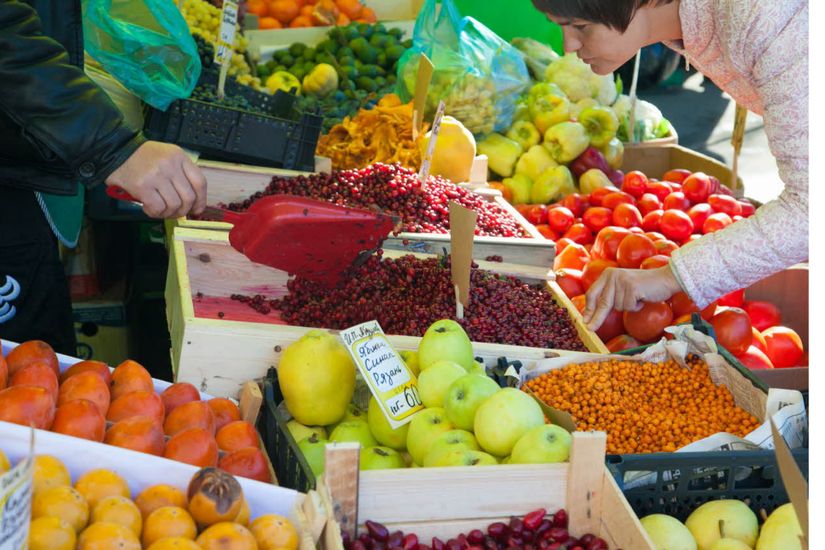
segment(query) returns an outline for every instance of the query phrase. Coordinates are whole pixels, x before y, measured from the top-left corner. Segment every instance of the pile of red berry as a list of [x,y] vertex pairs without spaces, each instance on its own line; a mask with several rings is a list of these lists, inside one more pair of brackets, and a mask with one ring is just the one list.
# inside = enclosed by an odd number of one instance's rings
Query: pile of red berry
[[384,525],[369,520],[365,522],[366,531],[353,540],[344,534],[344,545],[347,550],[514,550],[608,550],[608,545],[604,540],[591,534],[587,534],[579,538],[572,537],[568,530],[568,519],[565,510],[560,510],[549,517],[544,509],[539,509],[528,514],[523,518],[512,517],[508,523],[496,522],[487,527],[486,533],[479,529],[473,530],[466,534],[461,534],[445,542],[434,536],[429,545],[419,542],[419,538],[414,534],[407,534],[397,531],[391,533]]
[[[419,259],[411,255],[392,260],[375,255],[356,269],[334,289],[325,288],[314,282],[298,277],[288,282],[289,294],[283,298],[270,300],[262,296],[248,297],[234,294],[233,299],[246,303],[261,313],[268,314],[272,309],[279,310],[283,319],[291,325],[342,329],[376,319],[386,333],[421,337],[430,325],[440,319],[455,319],[455,297],[448,258]],[[529,285],[514,277],[496,274],[481,270],[474,264],[471,274],[470,304],[459,322],[473,341],[569,350],[586,351],[567,311],[556,303],[551,294],[538,285]]]
[[262,197],[275,194],[288,194],[324,200],[338,204],[364,208],[375,208],[401,216],[403,232],[447,234],[449,230],[449,202],[454,201],[464,207],[475,211],[478,215],[475,234],[481,236],[528,237],[515,218],[497,204],[489,202],[480,196],[437,176],[431,176],[423,188],[416,172],[398,165],[388,165],[379,163],[360,169],[337,171],[288,178],[274,177],[268,187],[243,201],[229,204],[227,208],[234,211],[246,211],[254,201]]

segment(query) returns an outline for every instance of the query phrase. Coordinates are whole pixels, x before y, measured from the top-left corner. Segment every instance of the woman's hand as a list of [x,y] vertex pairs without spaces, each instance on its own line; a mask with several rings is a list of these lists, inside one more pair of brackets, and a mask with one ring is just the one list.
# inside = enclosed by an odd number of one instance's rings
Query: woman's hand
[[583,315],[585,321],[592,330],[598,329],[613,308],[622,311],[638,311],[642,302],[658,302],[667,300],[674,294],[682,290],[669,265],[649,270],[610,268],[606,269],[586,293],[586,305]]

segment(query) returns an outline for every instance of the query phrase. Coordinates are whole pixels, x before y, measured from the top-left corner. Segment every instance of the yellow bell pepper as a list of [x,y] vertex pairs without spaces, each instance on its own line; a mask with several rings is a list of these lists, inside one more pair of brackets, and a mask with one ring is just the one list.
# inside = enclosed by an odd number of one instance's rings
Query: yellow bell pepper
[[292,92],[294,89],[296,94],[300,95],[301,89],[301,84],[293,74],[285,71],[277,71],[268,77],[265,83],[267,90],[274,94],[276,91],[281,90],[287,92]]
[[303,78],[303,89],[305,93],[318,96],[325,96],[334,91],[338,88],[338,74],[334,67],[328,64],[322,63],[314,67],[312,71]]

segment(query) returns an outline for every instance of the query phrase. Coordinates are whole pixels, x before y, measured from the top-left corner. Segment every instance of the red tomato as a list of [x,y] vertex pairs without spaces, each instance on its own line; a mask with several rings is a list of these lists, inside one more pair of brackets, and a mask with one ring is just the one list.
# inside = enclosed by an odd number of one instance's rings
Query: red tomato
[[566,207],[560,206],[548,210],[547,215],[547,222],[551,229],[560,234],[564,234],[575,222],[575,217],[572,211]]
[[573,213],[575,217],[580,217],[588,206],[588,204],[584,196],[578,193],[573,193],[566,196],[559,202],[559,205],[566,207]]
[[645,232],[645,235],[653,241],[654,241],[654,243],[658,241],[662,241],[666,240],[666,237],[662,234],[658,232],[654,231],[647,231],[649,232]]
[[555,243],[556,250],[556,254],[562,253],[560,252],[564,250],[565,246],[566,247],[570,244],[575,242],[568,238],[560,238],[562,239],[558,239]]
[[720,183],[717,178],[716,190],[714,194],[719,194],[729,196],[734,196],[732,190],[726,185]]
[[732,307],[743,308],[744,304],[744,299],[745,289],[740,289],[720,297],[717,301],[718,305]]
[[683,193],[683,188],[681,184],[679,183],[671,182],[667,182],[671,189],[672,194],[674,192],[678,192]]
[[725,213],[731,216],[742,215],[742,205],[734,197],[720,194],[715,194],[708,197],[707,202],[712,207],[715,212],[720,212]]
[[604,343],[624,333],[623,317],[622,312],[615,309],[612,309],[601,326],[595,332]]
[[672,252],[678,249],[679,245],[670,240],[665,239],[665,240],[654,241],[654,246],[656,250],[656,255],[663,255],[669,257],[672,255]]
[[710,175],[708,177],[710,178],[712,187],[710,195],[711,194],[716,194],[720,193],[721,183],[717,177]]
[[666,327],[670,325],[673,319],[673,313],[669,305],[665,302],[646,302],[639,311],[635,312],[628,311],[624,312],[623,317],[624,324],[628,334],[643,343],[648,343],[658,340],[662,335]]
[[766,344],[768,356],[776,368],[785,368],[795,366],[800,360],[804,352],[803,345],[801,339],[797,333],[789,328],[781,326],[776,326],[768,329],[762,332]]
[[622,334],[622,335],[615,337],[605,344],[608,349],[612,353],[617,353],[621,351],[637,348],[641,346],[640,342],[634,338],[626,334]]
[[703,225],[702,230],[705,235],[722,229],[732,224],[733,222],[731,218],[727,213],[717,212],[709,216]]
[[647,258],[656,254],[656,249],[653,242],[647,236],[632,234],[624,238],[618,247],[616,256],[619,266],[623,268],[639,268],[641,263]]
[[762,369],[773,369],[774,366],[766,354],[755,346],[751,345],[744,353],[735,356],[744,366],[751,370]]
[[627,193],[638,199],[647,191],[648,179],[646,175],[639,171],[632,171],[625,174],[622,185],[622,191]]
[[569,245],[560,253],[558,253],[554,259],[553,268],[555,272],[564,268],[579,270],[583,269],[586,264],[590,261],[590,255],[582,245],[575,243]]
[[669,257],[667,255],[657,254],[644,259],[640,265],[640,269],[653,269],[667,265],[668,265],[669,261]]
[[642,224],[642,228],[646,231],[660,231],[660,222],[662,217],[664,213],[664,210],[655,210],[646,214],[643,218]]
[[600,231],[597,235],[593,246],[592,257],[597,258],[615,260],[618,248],[623,239],[631,233],[623,227],[609,226]]
[[707,200],[711,193],[713,186],[709,176],[702,172],[696,172],[687,177],[682,183],[684,196],[694,203],[701,203]]
[[710,320],[710,324],[713,326],[718,343],[734,355],[744,353],[752,343],[752,329],[749,317],[745,311],[737,307],[731,307],[715,315]]
[[571,301],[576,308],[580,313],[583,313],[586,306],[586,295],[582,294],[571,298]]
[[602,202],[605,196],[611,193],[621,191],[617,188],[612,186],[604,186],[606,187],[601,187],[591,192],[588,198],[589,202],[591,206],[602,206]]
[[598,207],[591,207],[586,210],[583,215],[582,220],[585,226],[595,233],[612,224],[612,210],[600,206]]
[[612,219],[614,225],[628,228],[633,227],[639,227],[642,222],[642,216],[638,209],[633,204],[619,204],[613,211]]
[[554,231],[549,225],[545,224],[539,224],[535,226],[537,230],[541,235],[547,239],[554,241],[559,240],[559,234]]
[[580,244],[591,244],[594,239],[593,233],[588,227],[581,223],[575,223],[563,236],[563,237]]
[[530,224],[537,225],[546,223],[547,217],[547,206],[543,204],[536,204],[534,205],[529,205],[529,207],[525,209],[524,216]]
[[684,169],[673,169],[668,171],[663,175],[662,179],[666,181],[671,182],[682,184],[688,177],[692,175],[691,171]]
[[618,263],[615,261],[603,259],[593,259],[584,268],[582,276],[582,281],[586,289],[589,289],[592,284],[596,281],[605,269],[618,267]]
[[635,199],[630,195],[621,191],[607,194],[603,197],[601,206],[613,210],[620,204],[635,204]]
[[630,233],[643,235],[646,233],[645,232],[641,227],[635,226],[627,229],[631,232]]
[[555,272],[556,282],[569,298],[584,294],[585,290],[584,286],[582,283],[582,271],[574,269],[563,268]]
[[706,203],[699,203],[701,204],[696,204],[689,209],[687,213],[693,224],[694,228],[694,232],[701,231],[705,222],[713,212],[712,207]]
[[669,239],[675,241],[680,242],[688,238],[693,231],[693,223],[688,215],[681,210],[673,209],[668,209],[663,213],[660,223],[660,231]]
[[691,205],[690,201],[685,196],[683,192],[672,192],[663,200],[663,207],[666,211],[670,209],[675,209],[683,211],[687,211]]
[[698,307],[685,292],[678,292],[670,298],[669,303],[673,311],[674,316],[679,317],[699,311]]
[[662,203],[656,195],[652,193],[646,193],[637,200],[637,205],[643,216],[650,212],[655,210],[662,209]]
[[771,327],[776,326],[781,324],[781,313],[778,307],[769,302],[763,301],[745,301],[742,307],[748,314],[751,320],[752,325],[759,331],[763,331]]
[[[675,318],[672,322],[673,325],[686,324],[690,323],[692,318],[691,314],[685,314]],[[667,339],[671,339],[670,335],[666,335]]]
[[752,327],[753,338],[752,345],[759,349],[764,353],[767,353],[767,345],[764,337],[763,337],[761,332],[754,327]]
[[741,207],[742,216],[746,218],[749,217],[755,213],[755,206],[747,200],[741,200],[740,198],[739,202]]
[[701,311],[700,315],[705,321],[709,321],[716,313],[718,308],[717,302],[713,302],[706,307],[706,308]]
[[533,207],[535,205],[527,204],[519,204],[517,205],[513,205],[519,214],[526,218],[527,213],[529,209]]
[[659,181],[651,181],[647,187],[647,192],[654,194],[661,202],[673,191],[668,183]]

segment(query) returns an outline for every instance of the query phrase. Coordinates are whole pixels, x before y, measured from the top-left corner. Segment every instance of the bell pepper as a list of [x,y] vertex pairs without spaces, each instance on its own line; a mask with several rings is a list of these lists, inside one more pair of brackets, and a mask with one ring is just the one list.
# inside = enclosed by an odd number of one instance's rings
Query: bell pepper
[[564,96],[552,95],[547,95],[537,97],[528,103],[533,123],[539,131],[543,134],[551,127],[556,124],[569,120],[570,114],[570,103]]
[[544,172],[548,169],[556,166],[557,164],[553,159],[548,150],[541,145],[535,145],[521,156],[516,164],[515,171],[516,174],[524,174],[534,181]]
[[542,136],[533,124],[528,121],[517,121],[510,127],[505,136],[517,142],[518,142],[525,151],[538,144],[541,142]]
[[603,154],[609,166],[614,169],[620,168],[623,162],[624,145],[618,137],[614,137],[605,145],[599,148],[600,152]]
[[613,111],[607,107],[596,106],[585,108],[578,117],[578,121],[585,127],[590,138],[591,144],[597,147],[605,145],[615,136],[619,126],[619,120]]
[[531,190],[533,183],[531,179],[522,174],[515,174],[513,177],[504,179],[502,183],[509,189],[512,195],[511,203],[515,205],[520,204],[526,204],[530,202],[531,194]]
[[300,94],[301,88],[301,84],[295,75],[285,71],[278,71],[270,75],[266,80],[265,85],[268,91],[274,94],[276,92],[280,90],[289,93],[293,93]]
[[530,88],[528,95],[531,98],[535,98],[547,95],[554,95],[562,97],[566,97],[561,88],[556,84],[548,82],[539,82]]
[[566,166],[556,166],[545,171],[532,185],[530,198],[533,203],[548,204],[565,196],[576,192],[577,191],[572,174]]
[[582,124],[575,122],[562,122],[548,129],[544,136],[544,141],[543,145],[548,149],[556,162],[563,164],[571,162],[583,152],[589,146],[589,138],[586,129]]
[[504,177],[509,177],[513,175],[516,162],[524,151],[519,143],[498,133],[492,133],[477,145],[477,153],[486,155],[488,158],[488,166],[494,173]]
[[582,194],[588,195],[600,187],[612,186],[614,184],[603,171],[597,168],[591,168],[582,174],[579,179],[579,189]]
[[587,147],[569,166],[575,177],[581,177],[587,170],[595,168],[606,174],[609,172],[611,167],[601,152],[601,151],[593,147]]
[[308,94],[323,97],[336,90],[339,82],[338,74],[334,67],[326,63],[322,63],[315,66],[310,73],[305,76],[303,80],[303,90]]

